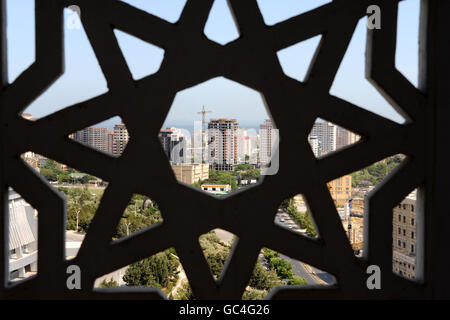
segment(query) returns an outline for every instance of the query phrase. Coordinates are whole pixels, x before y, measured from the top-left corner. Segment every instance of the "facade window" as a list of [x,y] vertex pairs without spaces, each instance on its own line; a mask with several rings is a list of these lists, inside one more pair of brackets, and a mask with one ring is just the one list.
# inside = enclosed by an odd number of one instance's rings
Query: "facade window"
[[414,249],[415,249],[413,244],[411,244],[411,253],[414,253]]
[[414,222],[414,218],[411,218],[411,225],[414,225],[415,221]]
[[411,238],[414,239],[414,232],[411,232]]
[[403,216],[403,223],[406,223],[406,216]]
[[398,241],[398,245],[400,248],[401,244],[401,241],[399,239]]
[[401,215],[399,213],[398,217],[398,221],[401,222]]
[[403,248],[406,248],[406,244],[407,243],[403,242]]
[[399,236],[401,233],[401,228],[399,226],[398,231]]
[[411,211],[414,212],[414,205],[411,205]]
[[403,229],[403,236],[406,236],[406,231],[407,230]]
[[406,204],[403,204],[403,209],[406,210]]

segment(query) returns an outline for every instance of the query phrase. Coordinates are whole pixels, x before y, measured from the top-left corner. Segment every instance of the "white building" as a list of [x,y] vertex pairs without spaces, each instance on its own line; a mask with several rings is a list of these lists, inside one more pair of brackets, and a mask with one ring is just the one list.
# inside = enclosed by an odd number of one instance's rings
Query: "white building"
[[318,140],[318,152],[316,156],[322,156],[326,154],[336,150],[337,142],[337,126],[331,122],[320,120],[314,124],[309,137],[309,141],[311,144],[311,137],[316,137]]
[[266,119],[264,123],[260,125],[260,143],[259,148],[260,159],[259,159],[261,166],[265,166],[271,164],[272,152],[278,147],[277,145],[279,140],[279,136],[278,129],[276,129],[273,123],[270,119]]
[[238,131],[238,123],[236,119],[211,119],[208,125],[208,153],[210,168],[215,170],[226,171],[232,171],[235,164],[237,164],[238,156],[238,145],[237,141]]
[[319,140],[317,136],[310,136],[309,139],[310,144],[313,152],[316,157],[320,156],[319,155]]
[[30,276],[37,272],[37,211],[30,206],[18,193],[10,189],[8,198],[9,212],[9,266],[10,280],[16,280]]

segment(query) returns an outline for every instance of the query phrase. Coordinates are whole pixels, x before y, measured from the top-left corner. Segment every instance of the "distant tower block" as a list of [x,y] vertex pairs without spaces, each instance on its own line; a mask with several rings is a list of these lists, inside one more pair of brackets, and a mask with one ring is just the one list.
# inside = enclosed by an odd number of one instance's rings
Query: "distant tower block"
[[207,113],[211,113],[213,111],[208,111],[204,108],[206,107],[204,106],[202,107],[202,111],[196,113],[202,115],[202,134],[201,138],[202,142],[202,163],[205,163],[204,155],[205,147],[205,141],[206,123],[206,115]]

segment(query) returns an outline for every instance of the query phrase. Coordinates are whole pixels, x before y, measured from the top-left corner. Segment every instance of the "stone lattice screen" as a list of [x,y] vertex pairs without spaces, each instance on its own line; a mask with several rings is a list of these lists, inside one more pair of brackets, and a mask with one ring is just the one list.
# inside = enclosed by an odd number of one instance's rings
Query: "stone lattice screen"
[[[249,279],[261,248],[268,247],[333,274],[337,280],[336,286],[323,288],[278,288],[269,296],[276,299],[430,297],[446,293],[445,283],[438,279],[448,268],[448,259],[437,254],[444,246],[448,219],[436,201],[441,181],[434,180],[440,164],[435,157],[446,143],[436,139],[440,122],[444,132],[447,95],[445,88],[448,71],[448,20],[443,12],[449,12],[450,4],[445,0],[422,1],[420,38],[421,54],[419,90],[410,84],[395,68],[395,53],[398,0],[338,0],[270,27],[265,25],[255,0],[230,0],[241,37],[225,46],[209,41],[202,32],[213,0],[188,0],[178,23],[172,24],[119,1],[111,0],[36,0],[36,61],[11,84],[6,81],[6,26],[5,0],[1,0],[2,78],[0,97],[1,143],[0,181],[2,196],[0,228],[2,262],[0,266],[2,298],[163,298],[159,290],[126,288],[109,291],[93,290],[93,283],[96,278],[171,247],[176,249],[195,295],[199,299],[240,299]],[[219,200],[177,183],[157,137],[176,92],[221,75],[261,92],[280,131],[280,168],[277,175],[266,177],[261,185]],[[63,7],[78,5],[82,11],[82,22],[108,84],[109,91],[101,96],[69,107],[34,122],[23,119],[19,114],[64,72],[63,49]],[[65,203],[63,197],[19,157],[25,151],[32,151],[110,182],[77,257],[69,262],[64,258]],[[381,30],[368,30],[366,73],[372,83],[408,121],[401,125],[364,110],[328,93],[358,21],[366,15],[367,6],[374,4],[382,9],[382,26]],[[400,152],[408,158],[371,196],[366,219],[365,258],[359,259],[354,256],[327,188],[327,182]],[[9,186],[18,191],[39,213],[38,276],[13,286],[7,284],[8,242],[7,192]],[[425,237],[421,245],[423,254],[418,256],[418,272],[423,275],[419,282],[412,282],[392,274],[392,208],[417,187],[419,188],[420,221],[425,227]],[[69,140],[68,134],[113,117],[121,116],[132,137],[121,158],[112,157]],[[159,71],[153,75],[134,82],[113,32],[116,28],[165,49],[165,58]],[[129,200],[134,193],[148,195],[158,203],[164,218],[164,223],[112,244],[111,238]],[[318,116],[363,136],[362,142],[316,161],[306,138]],[[274,216],[281,201],[300,193],[304,194],[311,208],[320,234],[319,240],[311,240],[278,227],[274,223]],[[306,81],[302,84],[285,76],[276,57],[276,51],[320,34],[324,35]],[[222,277],[217,283],[212,277],[197,238],[213,228],[222,228],[240,237]],[[68,290],[66,269],[73,263],[82,269],[82,290]],[[368,290],[366,268],[372,264],[380,266],[382,273],[382,290]]]

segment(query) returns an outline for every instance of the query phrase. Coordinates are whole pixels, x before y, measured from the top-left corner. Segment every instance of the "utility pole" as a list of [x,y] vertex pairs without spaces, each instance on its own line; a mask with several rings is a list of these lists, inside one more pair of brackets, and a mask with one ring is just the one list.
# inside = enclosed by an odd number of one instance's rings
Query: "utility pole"
[[206,107],[204,106],[202,107],[202,111],[196,113],[202,115],[202,137],[201,135],[202,143],[202,164],[205,163],[204,154],[205,145],[205,141],[206,123],[206,115],[207,113],[211,113],[213,111],[208,111],[204,108]]
[[79,216],[80,210],[77,210],[76,215],[76,232],[78,232],[79,218]]

